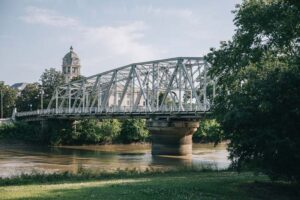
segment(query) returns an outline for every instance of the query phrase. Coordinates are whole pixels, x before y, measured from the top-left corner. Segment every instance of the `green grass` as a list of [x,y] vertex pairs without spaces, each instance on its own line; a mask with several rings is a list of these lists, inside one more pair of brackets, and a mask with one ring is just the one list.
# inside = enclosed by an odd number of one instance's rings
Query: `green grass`
[[299,185],[282,182],[271,183],[269,178],[263,175],[253,175],[253,173],[245,172],[239,174],[235,172],[225,171],[210,171],[182,170],[163,172],[149,170],[148,172],[128,171],[121,171],[113,173],[95,173],[85,172],[78,174],[69,174],[69,173],[49,175],[30,175],[9,179],[0,179],[0,199],[83,199],[128,199],[132,200],[163,199],[228,199],[283,199],[300,199]]

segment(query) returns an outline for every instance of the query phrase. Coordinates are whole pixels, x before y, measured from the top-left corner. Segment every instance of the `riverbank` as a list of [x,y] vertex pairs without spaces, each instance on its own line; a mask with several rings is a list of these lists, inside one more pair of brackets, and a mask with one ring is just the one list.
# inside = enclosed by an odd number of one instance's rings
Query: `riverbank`
[[205,171],[192,170],[160,171],[149,171],[141,172],[132,170],[130,171],[120,171],[112,173],[90,173],[85,171],[77,174],[65,173],[46,175],[26,175],[19,177],[8,179],[0,179],[0,199],[83,199],[247,199],[299,199],[300,195],[299,186],[283,182],[271,182],[267,176],[263,175],[255,175],[249,172],[238,173],[229,171]]

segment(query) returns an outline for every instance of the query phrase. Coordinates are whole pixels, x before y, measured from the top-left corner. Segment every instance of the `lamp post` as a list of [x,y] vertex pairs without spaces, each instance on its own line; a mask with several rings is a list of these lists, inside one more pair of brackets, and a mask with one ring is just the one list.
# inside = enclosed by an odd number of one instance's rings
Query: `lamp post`
[[3,91],[1,88],[1,118],[3,118]]
[[43,100],[44,92],[43,87],[41,87],[41,110],[43,110]]
[[30,111],[32,111],[32,104],[29,104],[30,107]]

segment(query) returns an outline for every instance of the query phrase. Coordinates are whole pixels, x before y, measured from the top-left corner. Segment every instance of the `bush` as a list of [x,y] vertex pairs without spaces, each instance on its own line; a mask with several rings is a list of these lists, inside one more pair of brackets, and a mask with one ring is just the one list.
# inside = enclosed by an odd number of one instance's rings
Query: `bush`
[[5,139],[12,140],[10,139],[17,140],[21,140],[25,142],[35,142],[40,140],[40,129],[33,124],[30,124],[22,122],[14,122],[16,123],[4,124],[0,125],[0,137],[1,139]]
[[115,140],[119,135],[121,126],[119,121],[114,119],[108,119],[100,121],[95,119],[84,119],[86,120],[82,120],[73,122],[71,129],[66,129],[62,131],[62,143],[65,144],[88,144],[107,143],[111,143],[115,141]]
[[223,133],[221,129],[220,124],[214,119],[204,119],[200,121],[200,123],[199,127],[193,136],[193,141],[196,142],[213,142],[217,143],[223,140]]
[[146,120],[140,119],[128,119],[122,122],[121,132],[118,140],[124,143],[141,142],[145,142],[149,135],[148,131],[146,128]]

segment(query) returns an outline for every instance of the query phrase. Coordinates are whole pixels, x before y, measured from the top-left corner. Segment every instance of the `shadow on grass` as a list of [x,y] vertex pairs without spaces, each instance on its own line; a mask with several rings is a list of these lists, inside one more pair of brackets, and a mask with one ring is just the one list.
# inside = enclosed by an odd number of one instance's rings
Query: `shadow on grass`
[[[123,179],[97,181],[91,182],[48,185],[43,185],[41,190],[36,187],[36,194],[29,197],[21,196],[14,199],[65,199],[133,199],[141,199],[145,200],[150,199],[228,199],[252,199],[276,199],[280,200],[291,199],[299,199],[300,195],[298,190],[299,186],[285,183],[272,183],[267,180],[265,176],[253,176],[246,173],[242,174],[222,172],[218,174],[208,173],[196,174],[198,173],[178,174],[172,174],[147,178]],[[14,186],[16,190],[22,189],[29,190],[27,187],[34,187],[29,185],[27,186]]]
[[252,196],[258,199],[296,199],[300,199],[300,185],[298,184],[294,184],[283,182],[268,182],[264,181],[264,182],[260,181],[256,181],[252,183],[246,183],[241,185],[240,188],[245,191],[249,194],[252,194]]

